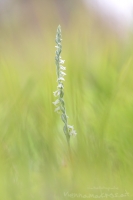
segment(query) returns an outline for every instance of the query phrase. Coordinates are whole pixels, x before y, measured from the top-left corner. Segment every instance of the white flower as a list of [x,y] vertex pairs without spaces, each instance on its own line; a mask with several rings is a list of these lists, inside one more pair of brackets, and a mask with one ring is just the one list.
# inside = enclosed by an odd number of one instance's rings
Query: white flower
[[77,134],[76,131],[75,131],[73,126],[69,125],[68,126],[69,134],[72,135],[76,135]]
[[67,74],[62,71],[60,71],[60,73],[63,77],[64,76],[66,75]]
[[58,113],[60,111],[60,107],[57,107],[54,111]]
[[75,130],[73,130],[69,132],[70,135],[74,135],[75,136],[77,134]]
[[68,125],[69,130],[70,129],[74,129],[74,127],[70,125]]
[[60,95],[60,90],[56,90],[58,91],[53,92],[54,96],[56,97]]
[[59,63],[60,61],[60,64],[64,64],[65,62],[65,60],[60,59]]
[[60,83],[60,85],[59,83],[57,87],[60,89],[63,89],[64,87],[62,83]]
[[66,67],[65,67],[61,65],[60,64],[60,69],[65,70],[66,70]]
[[58,80],[61,81],[61,80],[64,81],[66,80],[62,77],[59,77]]
[[52,103],[56,106],[60,103],[59,99],[58,98],[55,102]]

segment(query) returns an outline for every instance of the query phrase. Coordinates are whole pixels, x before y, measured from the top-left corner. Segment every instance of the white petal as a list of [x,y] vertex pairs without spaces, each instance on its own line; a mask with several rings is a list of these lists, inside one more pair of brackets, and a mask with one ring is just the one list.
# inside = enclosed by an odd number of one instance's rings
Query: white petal
[[55,105],[55,106],[59,104],[60,102],[58,98],[55,102],[52,103]]
[[58,78],[58,80],[60,80],[64,81],[66,80],[62,77]]
[[60,64],[64,64],[65,60],[60,59]]
[[56,96],[56,97],[60,95],[60,90],[56,90],[58,91],[53,92],[54,96]]
[[62,71],[60,71],[60,74],[64,76],[67,74]]
[[74,127],[70,125],[68,125],[69,130],[70,129],[74,129]]
[[71,130],[69,134],[72,135],[76,135],[77,134],[75,130],[72,130],[72,132]]
[[61,65],[60,64],[60,69],[65,70],[66,70],[66,67],[65,67]]
[[71,135],[76,135],[77,134],[75,130],[74,131],[74,126],[68,125],[69,133]]
[[60,111],[60,107],[58,107],[55,109],[55,113],[56,112]]
[[61,89],[62,88],[64,88],[63,84],[60,83],[57,87]]

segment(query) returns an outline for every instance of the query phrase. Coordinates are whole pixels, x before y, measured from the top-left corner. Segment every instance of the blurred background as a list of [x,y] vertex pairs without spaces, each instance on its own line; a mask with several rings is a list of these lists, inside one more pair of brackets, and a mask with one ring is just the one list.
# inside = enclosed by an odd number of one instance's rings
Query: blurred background
[[[133,3],[131,0],[127,1],[101,0],[66,0],[0,0],[0,119],[0,199],[5,200],[47,200],[95,198],[107,199],[111,198],[110,194],[114,195],[117,199],[132,199],[133,171],[133,77],[133,62],[132,58],[133,50],[132,46],[133,42],[132,31],[133,13]],[[62,30],[63,46],[62,59],[65,59],[66,72],[67,74],[65,84],[65,98],[67,113],[69,117],[69,124],[73,124],[77,132],[77,137],[71,137],[71,159],[70,157],[65,136],[63,132],[63,124],[59,116],[54,111],[54,105],[51,104],[55,99],[52,92],[56,90],[57,85],[56,78],[55,55],[55,38],[57,27],[60,23]],[[107,197],[100,197],[101,193]]]

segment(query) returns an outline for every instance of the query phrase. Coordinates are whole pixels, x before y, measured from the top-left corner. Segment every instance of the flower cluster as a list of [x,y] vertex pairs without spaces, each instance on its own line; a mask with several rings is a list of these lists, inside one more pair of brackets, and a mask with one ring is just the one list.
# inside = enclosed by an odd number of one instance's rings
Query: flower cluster
[[61,59],[61,55],[60,57],[62,51],[61,38],[61,29],[60,24],[57,29],[56,40],[56,52],[55,61],[56,65],[57,79],[58,84],[57,89],[54,93],[53,91],[55,97],[57,97],[57,100],[52,103],[56,106],[55,111],[56,112],[60,114],[61,114],[61,118],[64,123],[64,127],[63,129],[66,136],[68,143],[70,139],[71,134],[72,135],[76,135],[76,131],[75,131],[73,126],[68,125],[67,119],[68,117],[66,113],[65,104],[63,97],[64,95],[64,86],[63,81],[65,81],[64,75],[65,77],[66,73],[64,71],[67,69],[63,65],[65,61]]

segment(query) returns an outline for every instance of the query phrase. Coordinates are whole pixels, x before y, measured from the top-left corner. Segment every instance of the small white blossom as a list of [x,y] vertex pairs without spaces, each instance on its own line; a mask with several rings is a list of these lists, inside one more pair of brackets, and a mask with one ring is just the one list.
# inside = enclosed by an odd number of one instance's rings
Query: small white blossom
[[64,81],[66,80],[62,77],[59,77],[58,80],[60,81]]
[[75,131],[73,126],[69,125],[67,126],[69,130],[69,134],[72,135],[76,135],[77,134],[76,131]]
[[73,130],[68,133],[72,136],[73,134],[75,136],[77,134],[75,130]]
[[69,130],[70,129],[74,129],[75,128],[71,125],[68,125]]
[[60,73],[63,77],[64,76],[66,75],[67,74],[62,71],[60,71]]
[[58,112],[60,111],[60,107],[58,107],[53,111]]
[[62,83],[60,83],[60,85],[59,83],[57,87],[60,89],[63,89],[64,87]]
[[60,69],[65,70],[66,70],[66,67],[65,67],[61,65],[60,64]]
[[53,92],[54,96],[56,97],[60,95],[60,90],[56,90],[58,91]]
[[56,106],[60,103],[59,99],[58,98],[55,102],[52,103]]
[[65,62],[65,60],[60,59],[59,63],[60,61],[60,64],[64,64]]

